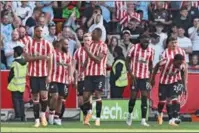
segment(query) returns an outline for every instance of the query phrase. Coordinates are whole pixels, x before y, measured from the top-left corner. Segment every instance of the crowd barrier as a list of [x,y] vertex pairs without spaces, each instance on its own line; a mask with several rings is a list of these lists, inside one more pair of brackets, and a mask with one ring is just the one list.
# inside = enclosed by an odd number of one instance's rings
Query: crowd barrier
[[[182,94],[179,98],[181,105],[181,113],[195,113],[195,111],[199,109],[199,98],[198,100],[199,94],[199,74],[195,73],[189,73],[188,78],[188,91],[186,95],[184,94]],[[10,92],[7,90],[7,86],[8,82],[7,82],[9,71],[1,71],[1,103],[2,101],[1,108],[4,109],[8,109],[13,107],[12,103],[11,96]],[[69,88],[69,95],[67,99],[66,100],[66,108],[77,108],[77,94],[76,89],[74,89],[71,85]],[[157,75],[156,78],[156,84],[154,88],[152,89],[150,97],[152,102],[151,107],[155,109],[157,108],[158,100],[158,91],[159,75]],[[130,97],[130,86],[127,86],[124,91],[123,95],[124,99],[126,99]],[[27,97],[28,96],[24,96],[25,100]],[[24,94],[27,95],[27,93]]]

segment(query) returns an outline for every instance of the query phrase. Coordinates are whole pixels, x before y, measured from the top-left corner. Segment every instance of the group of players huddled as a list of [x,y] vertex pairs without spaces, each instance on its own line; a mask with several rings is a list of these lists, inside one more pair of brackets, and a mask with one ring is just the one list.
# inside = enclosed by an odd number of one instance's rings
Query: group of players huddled
[[[30,84],[33,103],[33,108],[35,120],[35,127],[39,127],[41,125],[46,126],[50,124],[62,125],[62,118],[65,108],[64,103],[68,93],[68,86],[71,84],[75,84],[78,91],[78,100],[79,106],[84,116],[83,125],[90,125],[89,122],[92,116],[92,95],[95,95],[96,100],[96,116],[95,125],[100,127],[100,117],[102,109],[102,99],[101,97],[105,84],[106,66],[108,49],[106,44],[100,40],[103,31],[99,28],[97,28],[91,33],[85,33],[83,37],[83,44],[75,52],[73,58],[68,51],[68,39],[61,39],[57,41],[54,41],[52,45],[47,41],[42,38],[42,28],[39,26],[34,26],[34,38],[29,40],[24,49],[24,56],[28,63],[28,75],[30,78]],[[147,105],[147,98],[150,91],[155,83],[155,76],[159,70],[160,73],[158,115],[158,123],[162,125],[163,119],[163,115],[162,111],[166,103],[167,110],[169,117],[169,124],[173,126],[178,126],[180,120],[179,115],[180,105],[178,101],[178,97],[183,87],[186,93],[187,68],[184,60],[185,52],[177,46],[177,39],[172,37],[168,40],[169,45],[162,55],[162,60],[153,68],[154,50],[149,46],[150,42],[150,36],[143,34],[140,38],[140,43],[133,45],[128,52],[126,63],[131,80],[131,95],[128,106],[129,112],[126,123],[130,126],[132,123],[132,113],[136,100],[137,92],[141,90],[141,112],[142,116],[141,125],[145,126],[149,126],[146,121]],[[47,120],[46,113],[48,106],[49,108],[48,122]]]

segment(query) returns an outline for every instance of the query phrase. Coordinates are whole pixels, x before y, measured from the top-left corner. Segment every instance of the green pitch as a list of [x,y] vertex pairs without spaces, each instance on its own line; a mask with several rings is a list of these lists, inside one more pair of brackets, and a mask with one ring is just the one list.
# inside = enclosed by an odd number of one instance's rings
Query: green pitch
[[168,122],[163,122],[165,123],[161,126],[157,125],[156,122],[150,122],[148,123],[152,126],[148,127],[144,127],[140,125],[140,122],[134,122],[131,127],[127,126],[125,122],[101,122],[101,126],[99,127],[95,127],[93,122],[92,124],[91,122],[91,127],[89,127],[84,125],[83,126],[81,122],[66,122],[68,121],[64,122],[62,126],[50,125],[46,127],[44,127],[34,128],[32,122],[23,123],[17,122],[19,123],[13,122],[9,122],[11,123],[5,122],[7,123],[1,123],[1,132],[199,132],[199,123],[187,122],[185,122],[181,123],[179,127],[172,127],[168,125]]

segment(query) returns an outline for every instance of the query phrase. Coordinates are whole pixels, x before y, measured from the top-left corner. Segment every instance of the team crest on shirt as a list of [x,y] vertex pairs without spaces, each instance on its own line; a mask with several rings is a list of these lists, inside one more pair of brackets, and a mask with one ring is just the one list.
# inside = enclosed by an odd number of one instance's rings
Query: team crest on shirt
[[147,62],[144,57],[140,57],[138,61],[141,63],[142,63],[146,64]]

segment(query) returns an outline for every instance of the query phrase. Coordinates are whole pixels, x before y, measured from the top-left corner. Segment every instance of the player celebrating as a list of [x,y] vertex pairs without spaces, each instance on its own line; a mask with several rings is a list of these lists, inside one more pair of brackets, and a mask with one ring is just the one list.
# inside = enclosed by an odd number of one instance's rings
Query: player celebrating
[[68,92],[69,76],[71,76],[71,56],[68,54],[66,52],[68,48],[68,40],[64,39],[63,39],[59,41],[56,41],[53,43],[55,48],[55,51],[53,55],[53,61],[51,78],[51,82],[49,88],[49,92],[51,96],[50,104],[49,123],[51,124],[62,125],[60,117],[61,110],[62,106],[62,102],[65,97],[67,96]]
[[[179,77],[178,75],[179,73],[183,74],[181,78],[185,79],[185,74],[184,76],[183,71],[184,73],[186,68],[185,66],[184,57],[180,54],[176,54],[174,57],[174,59],[168,58],[162,60],[155,66],[154,71],[152,77],[151,84],[154,85],[155,83],[155,76],[160,67],[160,76],[159,95],[159,100],[162,101],[171,101],[172,104],[168,111],[168,115],[169,113],[172,117],[173,118],[169,120],[169,124],[173,126],[177,126],[177,124],[175,122],[176,118],[178,118],[179,107],[178,96],[179,95],[180,95],[182,87],[183,86],[179,85]],[[182,80],[184,81],[186,80]],[[182,82],[184,83],[186,82]],[[182,70],[182,73],[181,72]],[[185,90],[186,92],[186,89]]]
[[86,62],[88,61],[87,66],[85,73],[85,82],[84,80],[85,89],[83,93],[84,105],[84,110],[88,112],[86,118],[85,119],[85,124],[90,126],[89,121],[92,115],[89,111],[91,108],[90,98],[91,94],[95,92],[97,100],[96,101],[96,115],[97,117],[95,123],[96,126],[100,126],[100,119],[102,107],[102,103],[101,94],[105,86],[105,76],[106,72],[107,52],[107,46],[104,42],[100,41],[100,39],[102,35],[102,31],[100,28],[96,28],[92,33],[92,38],[93,40],[91,44],[89,45],[85,45],[84,43],[84,49],[86,52],[89,58],[88,59]]
[[[180,54],[183,55],[184,59],[185,57],[185,52],[182,48],[178,47],[177,38],[175,37],[170,37],[168,40],[168,48],[164,51],[162,55],[162,59],[171,58],[169,59],[174,59],[174,57],[176,54]],[[158,118],[157,116],[158,124],[161,125],[162,125],[163,121],[163,115],[162,111],[164,107],[165,103],[166,105],[167,112],[171,112],[168,110],[171,110],[171,103],[168,101],[164,101],[160,100],[158,104]],[[181,81],[182,80],[181,75],[182,74],[178,73],[179,81]],[[187,78],[187,71],[185,71],[185,81]],[[168,113],[169,119],[169,121],[172,117],[171,114]],[[180,109],[180,105],[178,105],[179,107]]]
[[154,50],[150,47],[148,46],[150,42],[150,37],[147,35],[142,35],[140,39],[140,44],[137,44],[131,47],[128,53],[127,60],[127,65],[129,73],[131,76],[132,81],[131,94],[131,99],[130,97],[128,108],[129,112],[126,123],[130,126],[132,123],[132,118],[131,114],[135,105],[136,99],[137,94],[140,89],[141,92],[141,102],[142,118],[141,125],[145,126],[149,126],[150,125],[146,123],[147,105],[147,99],[148,91],[150,91],[150,85],[149,81],[150,75],[152,71],[154,55]]
[[[85,117],[87,114],[87,113],[83,108],[83,93],[84,85],[85,71],[84,64],[86,60],[87,57],[88,59],[88,56],[84,49],[84,44],[86,45],[90,45],[90,44],[92,40],[91,34],[89,33],[85,33],[87,34],[84,34],[83,38],[83,42],[82,47],[78,48],[74,54],[75,66],[77,65],[77,70],[76,79],[77,77],[76,81],[79,83],[74,82],[77,84],[78,94],[78,104],[83,113],[84,117],[83,123],[84,123]],[[92,110],[92,105],[91,108]]]
[[33,108],[35,120],[35,127],[39,127],[40,125],[39,113],[40,111],[40,103],[41,105],[41,122],[43,126],[47,126],[47,122],[45,114],[48,104],[48,93],[47,86],[50,80],[51,71],[52,61],[53,48],[50,43],[45,40],[41,37],[42,31],[42,27],[38,26],[34,26],[34,36],[33,40],[28,43],[25,47],[25,59],[29,62],[28,65],[28,74],[30,77],[30,84],[33,101]]

